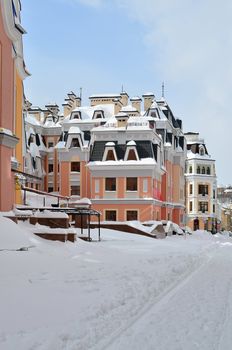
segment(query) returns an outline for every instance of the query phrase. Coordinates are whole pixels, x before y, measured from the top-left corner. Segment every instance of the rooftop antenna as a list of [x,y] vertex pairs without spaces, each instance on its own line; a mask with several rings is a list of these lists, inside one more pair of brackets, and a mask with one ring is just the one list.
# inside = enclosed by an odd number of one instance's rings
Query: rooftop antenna
[[166,97],[163,95],[165,95],[164,92],[165,86],[163,81],[162,84],[162,98]]
[[122,92],[121,90],[122,94],[124,92],[124,88],[122,84]]
[[80,99],[82,99],[82,87],[80,87]]

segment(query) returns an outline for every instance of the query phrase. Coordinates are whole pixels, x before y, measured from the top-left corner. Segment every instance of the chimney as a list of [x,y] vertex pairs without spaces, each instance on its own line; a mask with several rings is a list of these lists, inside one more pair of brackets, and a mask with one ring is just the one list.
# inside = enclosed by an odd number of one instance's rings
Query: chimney
[[115,115],[115,117],[117,121],[117,127],[122,127],[126,128],[128,119],[129,117],[126,113],[120,112],[119,113]]
[[50,112],[51,114],[57,116],[60,110],[59,111],[59,106],[55,103],[50,103],[46,105],[45,104],[45,108],[47,108]]
[[142,99],[139,97],[137,96],[130,99],[130,100],[132,104],[132,107],[137,108],[135,109],[139,112],[141,112],[141,103]]
[[114,104],[114,114],[118,114],[120,111],[122,107],[122,104],[120,100],[119,99],[115,99],[113,100]]
[[146,111],[150,108],[155,97],[156,96],[152,93],[146,93],[142,96],[144,99],[144,110]]
[[121,97],[121,102],[123,106],[127,106],[128,105],[129,95],[124,91],[123,91],[120,93]]
[[72,110],[72,106],[71,104],[66,102],[67,103],[62,104],[63,108],[63,112],[64,118],[68,116],[71,112]]

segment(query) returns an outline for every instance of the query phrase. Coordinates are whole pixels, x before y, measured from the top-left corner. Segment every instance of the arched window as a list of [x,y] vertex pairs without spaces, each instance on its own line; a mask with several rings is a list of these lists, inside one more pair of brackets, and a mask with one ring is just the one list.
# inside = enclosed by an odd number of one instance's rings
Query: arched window
[[197,169],[197,174],[200,174],[200,166],[198,166]]
[[189,169],[189,173],[192,173],[193,171],[192,166],[190,166]]
[[202,170],[202,174],[205,174],[205,167],[203,165]]
[[207,175],[210,175],[211,171],[210,172],[210,167],[207,167]]

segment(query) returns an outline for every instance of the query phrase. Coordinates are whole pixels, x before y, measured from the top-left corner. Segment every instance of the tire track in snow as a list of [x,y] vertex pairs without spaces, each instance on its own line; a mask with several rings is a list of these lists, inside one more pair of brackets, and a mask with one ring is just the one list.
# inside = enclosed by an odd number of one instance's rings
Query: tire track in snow
[[[232,311],[230,307],[232,302],[231,289],[232,272],[230,268],[232,261],[232,253],[231,249],[223,248],[214,253],[211,257],[191,274],[175,287],[166,292],[153,306],[149,307],[135,319],[130,322],[105,344],[101,349],[121,350],[122,349],[147,349],[178,350],[182,349],[197,350],[231,350]],[[219,325],[222,319],[222,326]]]
[[158,296],[154,298],[151,297],[149,301],[139,309],[137,314],[132,318],[128,321],[127,321],[118,329],[107,338],[107,339],[100,342],[91,348],[95,350],[106,350],[117,341],[119,337],[134,325],[139,320],[143,317],[152,309],[156,309],[157,311],[173,297],[177,293],[197,274],[208,265],[212,258],[213,257],[212,253],[220,247],[216,244],[214,244],[201,253],[197,259],[202,260],[200,264],[196,266],[194,265],[193,270],[189,269],[178,279],[173,283]]

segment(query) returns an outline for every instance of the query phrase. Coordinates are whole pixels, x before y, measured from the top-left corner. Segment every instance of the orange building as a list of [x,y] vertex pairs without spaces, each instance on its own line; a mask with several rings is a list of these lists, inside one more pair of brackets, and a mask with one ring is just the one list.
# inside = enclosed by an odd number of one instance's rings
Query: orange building
[[[20,141],[22,134],[22,114],[23,92],[23,80],[28,74],[26,71],[23,59],[22,44],[22,36],[25,32],[20,23],[20,17],[21,5],[18,0],[10,1],[1,0],[0,3],[0,211],[7,211],[11,209],[16,201],[16,191],[17,179],[12,172],[12,168],[18,169],[22,160],[22,148]],[[15,149],[17,143],[20,143],[16,151]]]

